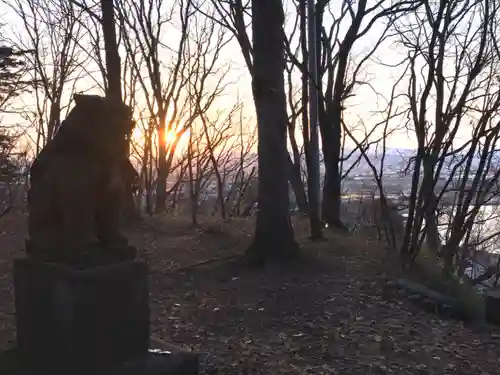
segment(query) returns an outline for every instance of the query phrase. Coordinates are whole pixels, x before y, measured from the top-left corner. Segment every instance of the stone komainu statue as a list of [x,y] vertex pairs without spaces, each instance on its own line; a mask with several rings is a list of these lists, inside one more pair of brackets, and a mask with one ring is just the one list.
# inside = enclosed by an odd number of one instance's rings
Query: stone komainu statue
[[127,245],[126,239],[120,232],[121,196],[125,179],[130,179],[135,170],[123,153],[126,140],[130,135],[134,125],[130,109],[122,103],[116,103],[103,97],[91,95],[74,95],[75,105],[52,140],[50,140],[32,164],[30,172],[30,188],[28,194],[29,220],[28,218],[29,236],[27,243],[27,255],[45,260],[76,264],[106,262],[135,257],[135,250]]

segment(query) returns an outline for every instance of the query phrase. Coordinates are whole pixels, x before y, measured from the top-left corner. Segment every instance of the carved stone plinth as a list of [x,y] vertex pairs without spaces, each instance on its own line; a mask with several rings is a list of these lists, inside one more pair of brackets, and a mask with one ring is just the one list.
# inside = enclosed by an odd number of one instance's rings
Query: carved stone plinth
[[169,346],[166,350],[152,350],[147,353],[143,354],[121,364],[99,369],[84,369],[67,371],[61,368],[48,370],[43,368],[38,368],[23,361],[19,356],[16,349],[10,350],[0,353],[0,375],[76,375],[198,375],[198,358],[196,354]]
[[14,261],[15,300],[17,324],[17,355],[23,363],[29,363],[38,368],[54,369],[59,368],[71,373],[116,365],[135,357],[147,354],[149,346],[149,319],[147,269],[146,263],[136,261],[126,262],[83,270],[79,270],[53,263],[42,262],[28,257]]
[[497,291],[492,291],[487,293],[485,297],[485,308],[486,322],[490,324],[496,325],[500,325],[500,293]]

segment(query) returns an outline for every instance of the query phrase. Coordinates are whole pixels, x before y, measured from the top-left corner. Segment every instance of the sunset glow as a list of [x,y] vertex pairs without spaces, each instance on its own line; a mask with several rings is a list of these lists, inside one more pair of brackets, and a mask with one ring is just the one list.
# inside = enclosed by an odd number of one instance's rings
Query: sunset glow
[[176,132],[173,130],[169,130],[171,131],[167,131],[165,135],[165,142],[167,147],[170,147],[175,141],[177,137]]
[[[189,130],[183,133],[179,139],[178,132],[172,129],[166,132],[165,137],[165,145],[168,150],[172,145],[176,143],[177,139],[176,154],[183,152],[187,147],[189,139]],[[140,127],[136,127],[133,131],[132,136],[132,140],[135,144],[143,146],[145,142],[145,133],[144,129]]]

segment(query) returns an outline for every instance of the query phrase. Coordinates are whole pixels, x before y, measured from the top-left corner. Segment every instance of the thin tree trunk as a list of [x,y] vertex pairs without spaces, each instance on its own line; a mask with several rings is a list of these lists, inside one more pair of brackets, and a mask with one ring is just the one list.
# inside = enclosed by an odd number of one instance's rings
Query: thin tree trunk
[[157,214],[162,212],[165,210],[166,194],[166,184],[168,172],[168,167],[166,157],[167,146],[166,141],[166,121],[164,116],[160,116],[160,123],[158,131],[158,169],[156,189],[156,202],[155,211]]
[[215,156],[213,147],[208,128],[206,116],[202,115],[201,120],[203,127],[207,144],[207,150],[209,153],[209,157],[212,163],[217,183],[217,200],[219,204],[221,212],[221,216],[224,221],[226,220],[226,207],[225,207],[223,190],[224,186],[223,180],[219,169],[217,160]]
[[[106,60],[107,80],[108,82],[106,96],[117,102],[122,102],[121,81],[121,66],[116,35],[114,11],[114,2],[107,0],[101,0],[102,23]],[[127,182],[122,207],[122,212],[125,219],[135,218],[137,214],[131,186]],[[128,159],[130,143],[130,139],[125,139],[123,146],[123,157]]]
[[308,185],[308,195],[311,235],[311,240],[318,240],[323,239],[320,207],[321,203],[320,190],[319,142],[318,133],[319,97],[318,81],[319,64],[317,64],[319,53],[318,43],[319,37],[318,30],[321,30],[316,23],[315,9],[314,2],[308,2],[307,12],[308,18],[308,65],[309,110],[310,108],[309,119],[309,136],[307,164],[308,175],[307,179]]
[[426,223],[426,244],[429,249],[436,254],[441,250],[441,243],[438,228],[438,219],[436,214],[437,198],[434,189],[434,168],[435,166],[433,162],[424,160],[423,167],[424,172],[423,185],[426,204],[424,215]]
[[309,210],[306,192],[305,191],[304,184],[302,180],[300,164],[300,158],[293,163],[289,156],[288,161],[290,172],[289,181],[295,196],[296,202],[300,212],[306,215],[309,215]]
[[[198,226],[197,217],[197,189],[195,186],[195,177],[193,171],[193,137],[192,132],[190,132],[189,139],[188,149],[187,153],[188,169],[189,191],[189,207],[190,205],[191,218],[193,226]],[[199,161],[196,163],[199,164]]]

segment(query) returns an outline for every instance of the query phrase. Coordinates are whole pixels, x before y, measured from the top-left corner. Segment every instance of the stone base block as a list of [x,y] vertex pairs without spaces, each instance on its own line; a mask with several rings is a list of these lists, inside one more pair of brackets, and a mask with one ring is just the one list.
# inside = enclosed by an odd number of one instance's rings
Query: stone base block
[[14,261],[14,278],[17,327],[17,355],[22,363],[38,368],[52,369],[57,368],[65,369],[68,374],[84,368],[92,369],[115,365],[147,353],[149,346],[149,319],[147,267],[143,262],[133,261],[80,270],[57,264],[39,261],[28,257]]
[[496,325],[500,325],[500,296],[498,292],[491,292],[493,293],[488,293],[485,297],[486,322],[490,324]]
[[161,349],[150,350],[146,355],[140,356],[119,366],[95,373],[98,375],[137,375],[141,374],[148,375],[198,375],[198,356],[194,353],[182,350],[173,346],[169,346]]
[[14,349],[0,354],[0,375],[90,375],[198,375],[198,357],[196,354],[182,350],[172,346],[168,346],[160,350],[152,350],[142,355],[138,356],[119,365],[97,369],[75,369],[70,373],[60,369],[41,369],[32,367],[20,360],[17,351]]

